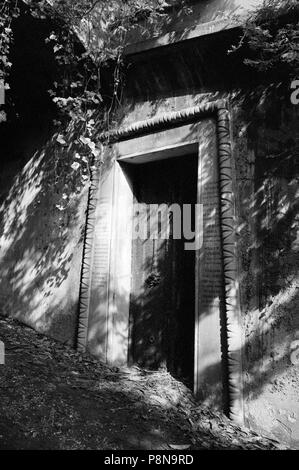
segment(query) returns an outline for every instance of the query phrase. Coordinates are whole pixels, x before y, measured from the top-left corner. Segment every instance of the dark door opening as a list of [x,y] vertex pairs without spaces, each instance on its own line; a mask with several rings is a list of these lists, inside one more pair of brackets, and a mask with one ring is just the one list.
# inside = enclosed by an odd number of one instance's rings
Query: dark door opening
[[[133,239],[132,280],[130,307],[131,340],[130,361],[143,367],[154,370],[164,368],[191,388],[193,387],[194,364],[195,283],[195,251],[185,250],[185,240],[183,234],[181,239],[173,239],[173,219],[170,211],[168,218],[170,236],[166,238]],[[134,223],[139,224],[145,212],[148,217],[152,204],[160,205],[165,204],[169,207],[173,204],[178,204],[183,215],[183,204],[190,204],[192,217],[191,229],[194,233],[195,219],[195,205],[197,201],[197,186],[198,158],[196,154],[186,156],[131,166],[135,204],[139,203],[139,210],[135,210]],[[141,215],[140,204],[144,208]]]

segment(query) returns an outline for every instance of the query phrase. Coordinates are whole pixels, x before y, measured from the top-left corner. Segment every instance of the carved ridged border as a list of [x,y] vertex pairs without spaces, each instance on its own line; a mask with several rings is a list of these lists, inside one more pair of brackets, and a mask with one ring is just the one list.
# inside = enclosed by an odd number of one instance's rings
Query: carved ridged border
[[88,322],[91,293],[91,282],[93,258],[93,251],[95,228],[95,215],[97,204],[97,196],[100,178],[100,171],[98,167],[93,164],[90,170],[90,183],[87,206],[85,231],[84,238],[83,255],[80,284],[79,305],[79,310],[77,334],[77,350],[84,351],[86,350],[87,342]]
[[188,108],[175,112],[168,113],[164,115],[135,123],[127,127],[118,129],[109,133],[103,133],[100,137],[101,142],[107,142],[111,143],[124,140],[130,139],[153,132],[189,123],[210,115],[215,113],[221,106],[225,105],[223,101],[217,101],[213,102],[208,102],[199,106]]
[[[238,285],[238,276],[235,231],[236,227],[233,182],[232,155],[231,150],[229,114],[226,101],[222,100],[207,103],[194,107],[175,112],[168,113],[162,116],[139,122],[125,128],[121,128],[109,133],[103,133],[99,139],[104,143],[111,143],[134,138],[143,135],[200,120],[206,117],[215,117],[217,122],[218,154],[221,239],[223,256],[223,276],[224,294],[223,305],[225,321],[226,339],[225,363],[227,364],[227,377],[229,400],[229,416],[235,421],[242,423],[244,419],[243,404],[242,357],[242,340]],[[78,347],[85,349],[86,342],[89,302],[89,289],[90,285],[94,214],[96,203],[96,190],[94,181],[91,186],[87,214],[87,228],[85,236],[85,242],[81,286],[78,343]]]
[[225,102],[220,102],[217,108],[218,152],[219,185],[220,207],[220,222],[223,266],[224,290],[224,307],[227,347],[226,356],[228,380],[229,404],[229,413],[231,418],[239,423],[243,423],[244,419],[243,398],[242,355],[242,346],[243,348],[239,298],[238,271],[236,239],[236,219],[235,212],[233,175],[230,130],[229,113]]

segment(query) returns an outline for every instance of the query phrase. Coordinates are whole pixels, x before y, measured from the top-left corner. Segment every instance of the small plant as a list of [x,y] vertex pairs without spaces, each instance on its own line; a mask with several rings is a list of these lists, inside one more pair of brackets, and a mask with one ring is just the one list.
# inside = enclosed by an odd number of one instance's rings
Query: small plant
[[297,0],[264,0],[263,4],[253,13],[244,25],[242,38],[237,45],[232,46],[230,52],[234,52],[246,45],[249,49],[249,55],[247,50],[247,56],[244,61],[248,65],[255,68],[261,72],[283,74],[288,77],[295,78],[299,76],[299,4]]
[[[129,32],[136,29],[142,37],[148,37],[149,29],[153,35],[157,31],[169,11],[169,4],[163,0],[91,0],[3,0],[1,5],[0,36],[0,78],[9,88],[9,71],[12,64],[9,60],[10,46],[13,40],[13,20],[26,12],[39,19],[48,19],[54,27],[46,41],[52,48],[58,67],[58,76],[49,93],[58,110],[58,117],[55,121],[57,133],[54,139],[58,148],[69,150],[74,147],[73,158],[69,159],[71,172],[82,172],[82,185],[89,179],[88,174],[95,161],[101,162],[102,146],[98,139],[100,131],[108,131],[111,126],[113,111],[120,105],[123,85],[123,52],[129,40]],[[103,90],[102,78],[104,73],[109,75],[109,89]],[[64,200],[58,207],[65,207]],[[64,155],[63,151],[57,153]]]

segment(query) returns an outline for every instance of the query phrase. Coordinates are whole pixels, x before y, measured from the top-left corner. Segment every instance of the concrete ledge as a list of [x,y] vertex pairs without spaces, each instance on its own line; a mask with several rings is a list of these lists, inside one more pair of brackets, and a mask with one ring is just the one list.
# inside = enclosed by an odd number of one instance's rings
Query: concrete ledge
[[199,37],[205,36],[219,32],[236,28],[241,27],[242,23],[241,21],[233,21],[220,19],[198,25],[189,30],[173,31],[167,33],[161,36],[141,42],[137,42],[129,45],[125,48],[124,53],[126,56],[135,54],[149,50],[167,46],[169,45]]

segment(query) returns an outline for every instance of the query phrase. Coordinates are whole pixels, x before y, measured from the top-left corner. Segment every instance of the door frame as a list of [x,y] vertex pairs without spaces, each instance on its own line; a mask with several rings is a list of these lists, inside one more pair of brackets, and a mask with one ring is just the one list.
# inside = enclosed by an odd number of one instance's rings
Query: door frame
[[[173,188],[176,183],[171,179],[170,172],[174,176],[172,167],[173,160],[177,160],[181,166],[179,171],[175,173],[181,179],[182,174],[186,168],[186,164],[191,161],[193,165],[196,165],[196,173],[192,167],[192,176],[194,179],[191,186],[184,185],[184,190],[193,186],[193,200],[192,205],[197,203],[198,193],[198,176],[199,159],[198,144],[197,140],[189,139],[189,143],[177,146],[173,141],[171,144],[171,136],[167,130],[166,134],[163,133],[159,135],[159,140],[156,135],[156,143],[154,151],[151,149],[150,155],[146,153],[144,148],[139,148],[138,154],[133,157],[131,153],[123,155],[123,149],[121,149],[121,155],[118,159],[118,162],[125,162],[130,171],[132,168],[132,185],[134,195],[136,182],[140,182],[140,176],[133,173],[134,170],[146,165],[145,173],[147,179],[148,177],[147,173],[155,163],[163,163],[163,167],[165,172],[163,180],[160,180],[160,183],[155,182],[160,171],[157,167],[152,175],[148,180],[149,186],[146,187],[155,195],[156,191],[165,190],[164,181],[167,178],[171,188]],[[136,357],[136,343],[135,314],[133,314],[134,306],[134,302],[140,300],[140,298],[136,293],[135,289],[136,285],[135,282],[137,279],[137,284],[140,289],[140,283],[141,281],[143,288],[145,279],[141,280],[140,276],[145,275],[146,278],[149,272],[145,273],[143,270],[137,275],[134,271],[134,267],[138,266],[138,262],[136,256],[136,250],[134,253],[134,243],[133,241],[132,256],[132,265],[131,280],[132,278],[131,291],[130,311],[129,320],[129,332],[128,361],[129,365],[138,364]],[[189,332],[188,336],[184,335],[184,348],[187,342],[187,338],[195,338],[195,311],[197,307],[196,302],[197,297],[195,292],[197,283],[196,280],[197,275],[196,270],[196,258],[199,251],[192,248],[193,254],[194,268],[188,271],[188,275],[192,275],[192,282],[190,277],[189,286],[191,282],[194,291],[192,297],[193,306],[190,309],[194,318],[190,322],[190,330],[192,327],[192,333]],[[166,342],[168,345],[173,341],[175,341],[174,337],[168,336],[170,333],[168,321],[172,321],[174,311],[176,307],[173,303],[170,308],[169,306],[162,309],[159,316],[160,320],[165,320],[168,326],[165,327],[166,335],[162,332],[163,339],[161,339],[164,346]],[[197,222],[194,228],[194,234],[195,236],[193,242],[189,242],[185,239],[183,243],[189,245],[200,246],[200,239],[202,232],[202,212],[198,209],[196,214],[194,206],[194,216],[197,215]],[[185,126],[185,129],[180,128],[176,129],[176,140],[184,134],[182,130],[186,132],[186,127],[188,130],[190,135],[198,132],[194,127],[190,130],[190,126]],[[192,353],[192,368],[190,359],[191,353],[188,359],[188,365],[192,371],[192,375],[186,376],[190,383],[194,381],[194,351]],[[164,349],[165,356],[163,359],[163,367],[168,364],[167,370],[171,371],[169,364],[173,358],[170,358]],[[181,209],[184,202],[175,198],[169,204],[170,207],[172,203],[178,203]],[[178,331],[181,329],[181,322],[185,322],[185,310],[183,310],[183,319],[180,317]],[[161,146],[161,142],[157,142],[165,139],[166,137],[169,145],[167,147]],[[143,309],[143,304],[141,303],[140,307],[137,307],[137,311],[141,312]],[[165,238],[162,237],[163,250],[165,247]],[[181,288],[177,282],[174,291]],[[155,294],[151,297],[151,292],[147,291],[150,299],[153,299]],[[142,241],[137,247],[142,250],[141,246],[143,245],[144,241]],[[133,215],[133,224],[138,226],[138,222],[136,222]],[[151,332],[155,337],[158,332],[153,330]],[[143,329],[142,338],[146,337],[146,333]],[[133,139],[133,148],[138,148]],[[164,235],[168,231],[164,225]],[[142,288],[142,293],[138,292],[142,296],[145,292]],[[147,296],[145,303],[147,305],[148,298]],[[136,202],[138,203],[138,196],[136,196]],[[188,199],[189,205],[192,199]],[[193,350],[194,348],[194,341],[192,344]],[[169,299],[168,295],[164,300]],[[180,180],[176,180],[177,184]],[[154,184],[156,188],[152,188]],[[176,155],[179,151],[179,156]],[[158,267],[158,273],[160,274]],[[175,264],[177,263],[173,260]]]
[[[180,155],[184,152],[189,153],[192,146],[199,145],[199,136],[195,137],[189,135],[189,139],[180,137],[180,142],[174,142],[170,145],[159,144],[157,150],[153,150],[151,142],[161,135],[163,144],[163,133],[172,132],[177,135],[178,130],[185,128],[187,132],[193,126],[205,119],[210,118],[216,121],[219,201],[220,232],[222,253],[223,297],[221,306],[225,320],[222,330],[217,332],[224,342],[225,350],[222,359],[222,369],[226,379],[227,385],[229,409],[229,416],[234,420],[240,423],[244,422],[242,363],[243,339],[241,323],[238,276],[238,269],[236,239],[236,222],[234,188],[235,187],[228,104],[226,100],[219,100],[194,107],[168,113],[118,129],[113,132],[101,134],[100,139],[105,146],[105,150],[113,154],[113,174],[114,183],[125,185],[123,176],[120,170],[120,162],[136,163]],[[95,229],[95,216],[98,204],[99,194],[104,165],[100,165],[100,169],[94,169],[91,173],[91,184],[89,193],[80,290],[79,315],[77,346],[79,350],[85,350],[87,346],[87,334],[90,311],[90,305],[93,265],[93,253]],[[198,392],[198,379],[196,372],[199,358],[198,330],[196,321],[195,330],[195,392]],[[140,151],[131,152],[133,139],[143,144]],[[127,184],[127,196],[131,190]]]

